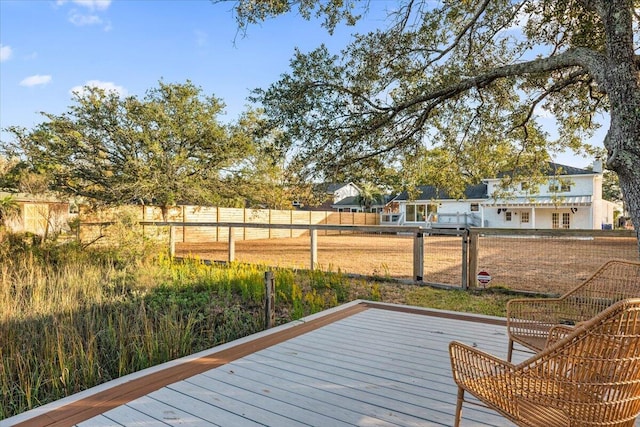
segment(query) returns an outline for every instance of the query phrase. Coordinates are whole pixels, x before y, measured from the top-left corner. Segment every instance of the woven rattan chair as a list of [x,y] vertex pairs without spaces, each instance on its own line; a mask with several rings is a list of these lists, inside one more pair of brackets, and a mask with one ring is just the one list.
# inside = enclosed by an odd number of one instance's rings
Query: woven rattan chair
[[588,279],[579,286],[558,298],[515,299],[507,302],[507,328],[509,339],[507,360],[511,361],[514,343],[518,343],[535,352],[540,351],[544,346],[550,329],[556,325],[561,324],[573,326],[591,318],[612,304],[622,299],[640,297],[640,263],[626,261],[614,260],[606,263]]
[[544,427],[567,426],[633,426],[635,419],[640,412],[640,299],[627,299],[614,304],[595,317],[568,332],[565,327],[553,328],[549,335],[549,345],[529,359],[517,365],[507,362],[469,346],[454,342],[449,347],[454,380],[458,386],[458,397],[455,418],[455,426],[459,426],[465,391],[475,396],[489,407],[497,411],[520,426],[540,426]]

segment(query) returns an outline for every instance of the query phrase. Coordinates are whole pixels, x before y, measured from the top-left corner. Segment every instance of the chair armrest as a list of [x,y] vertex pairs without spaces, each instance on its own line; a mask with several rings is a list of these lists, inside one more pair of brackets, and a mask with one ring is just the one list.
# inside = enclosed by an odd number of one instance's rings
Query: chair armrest
[[454,341],[449,344],[449,350],[452,368],[453,376],[457,384],[462,386],[470,381],[485,377],[501,375],[512,372],[514,368],[514,365],[495,356],[459,342]]
[[564,303],[562,299],[558,298],[544,298],[526,299],[513,299],[507,302],[507,318],[509,322],[515,321],[519,323],[523,321],[526,323],[530,322],[539,323],[560,324],[562,315],[564,311]]
[[572,326],[589,319],[602,310],[602,306],[594,304],[594,299],[584,298],[536,298],[534,299],[514,299],[507,302],[507,325],[509,330],[517,328],[528,328],[537,325],[548,325],[547,329],[555,325],[559,324]]
[[545,347],[546,348],[552,345],[556,342],[562,339],[570,334],[575,330],[575,326],[561,325],[557,325],[549,330],[549,335],[546,342]]

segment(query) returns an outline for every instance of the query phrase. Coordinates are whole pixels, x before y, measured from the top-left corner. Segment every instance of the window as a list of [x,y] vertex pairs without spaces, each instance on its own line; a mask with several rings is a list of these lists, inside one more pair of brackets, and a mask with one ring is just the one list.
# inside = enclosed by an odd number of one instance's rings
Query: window
[[521,223],[529,223],[530,221],[530,213],[528,212],[521,212]]
[[553,181],[549,183],[549,192],[570,192],[571,190],[571,185],[567,182],[563,182]]
[[553,213],[552,214],[552,228],[557,229],[561,228],[565,229],[569,229],[570,227],[570,214],[568,213],[562,213],[562,223],[560,223],[560,214],[556,212],[555,212]]
[[433,204],[426,205],[424,204],[406,204],[406,222],[421,222],[426,220],[428,213],[437,213],[437,205]]
[[478,212],[479,210],[479,204],[477,203],[471,203],[470,207],[470,211],[473,212]]
[[505,221],[510,222],[508,221],[512,221],[512,212],[507,211],[506,213],[505,211]]

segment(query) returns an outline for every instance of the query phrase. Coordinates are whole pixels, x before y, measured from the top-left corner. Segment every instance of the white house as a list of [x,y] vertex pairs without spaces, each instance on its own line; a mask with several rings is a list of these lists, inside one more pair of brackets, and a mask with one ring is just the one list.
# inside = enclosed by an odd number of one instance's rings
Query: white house
[[516,187],[514,195],[506,199],[494,197],[500,182],[499,178],[486,180],[489,199],[481,204],[481,212],[484,225],[489,227],[563,229],[596,229],[607,228],[614,224],[614,212],[618,206],[602,198],[602,163],[596,160],[592,171],[553,163],[549,163],[548,179],[532,193],[526,191],[526,184],[519,183]]
[[436,228],[461,228],[469,226],[500,228],[532,228],[598,229],[611,227],[614,222],[614,211],[619,209],[619,205],[602,199],[602,164],[597,160],[592,171],[549,162],[546,181],[534,188],[528,183],[517,183],[508,198],[499,198],[501,177],[484,179],[483,183],[466,188],[464,199],[451,199],[445,192],[438,192],[431,186],[420,186],[421,194],[414,200],[409,200],[406,193],[402,193],[389,204],[388,212],[382,215],[381,224],[427,225]]
[[383,213],[381,217],[381,224],[436,226],[443,228],[463,228],[469,226],[482,226],[480,212],[482,203],[487,200],[487,185],[484,183],[469,187],[465,190],[463,199],[451,199],[447,193],[432,186],[419,186],[420,193],[413,201],[406,192],[401,193],[388,204],[387,212]]
[[[349,183],[340,183],[320,184],[317,189],[317,193],[325,193],[324,199],[321,204],[314,206],[303,206],[296,201],[293,202],[293,206],[299,209],[306,210],[329,210],[333,208],[333,206],[346,199],[353,201],[360,193],[360,188],[350,181]],[[356,206],[355,203],[346,203],[342,210],[348,212],[353,211],[349,208],[353,207],[355,212],[359,206]]]

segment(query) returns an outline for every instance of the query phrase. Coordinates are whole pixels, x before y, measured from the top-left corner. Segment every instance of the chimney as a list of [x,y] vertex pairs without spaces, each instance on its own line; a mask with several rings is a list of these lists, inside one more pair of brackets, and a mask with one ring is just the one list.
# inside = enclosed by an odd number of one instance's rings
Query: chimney
[[596,158],[593,163],[593,171],[596,173],[603,173],[603,164],[601,159],[600,158]]

